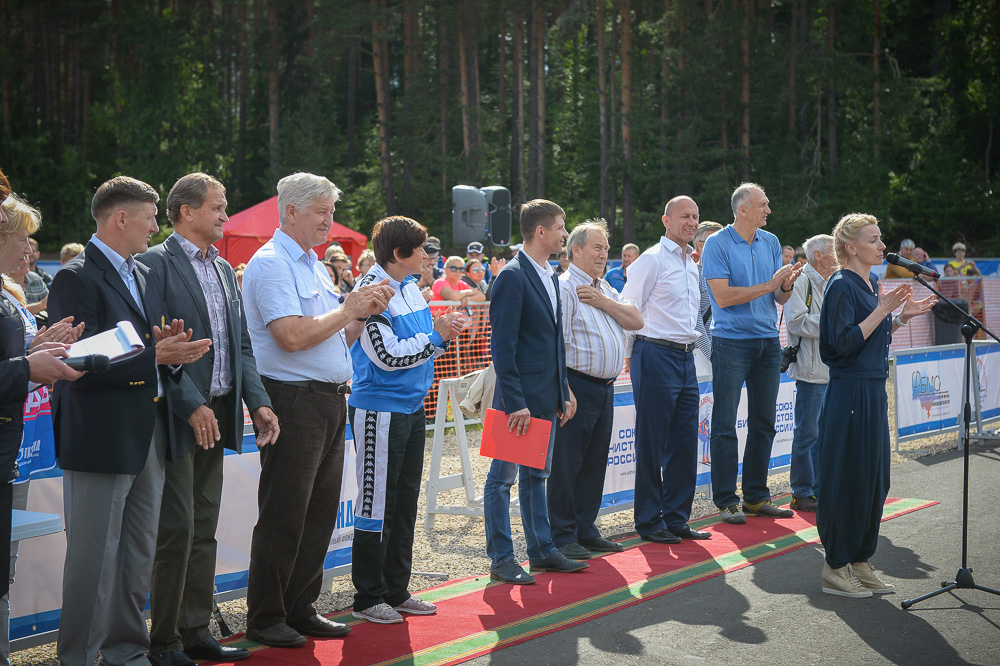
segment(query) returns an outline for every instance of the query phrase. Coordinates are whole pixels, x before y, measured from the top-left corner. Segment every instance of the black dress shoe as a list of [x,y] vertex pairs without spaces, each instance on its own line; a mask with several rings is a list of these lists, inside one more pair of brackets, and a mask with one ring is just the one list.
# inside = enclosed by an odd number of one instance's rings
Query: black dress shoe
[[149,656],[151,663],[160,666],[194,666],[195,662],[182,651],[169,651]]
[[207,636],[203,641],[191,647],[187,648],[184,652],[192,659],[196,659],[214,661],[238,661],[247,659],[250,655],[249,651],[245,649],[226,646],[220,644],[218,640],[211,636]]
[[642,539],[656,543],[669,544],[681,544],[682,538],[665,529],[662,529],[645,536],[641,536]]
[[578,572],[590,566],[585,562],[569,559],[557,550],[543,560],[529,560],[531,571],[549,571],[565,573]]
[[681,529],[671,531],[673,534],[683,539],[702,540],[711,539],[711,534],[707,532],[694,530],[686,525]]
[[345,624],[332,621],[318,614],[317,614],[303,621],[293,623],[289,621],[289,626],[303,635],[323,638],[342,637],[350,633],[351,627]]
[[592,551],[605,552],[621,552],[625,550],[624,545],[599,537],[593,541],[587,542],[581,542],[580,545]]
[[257,630],[248,628],[245,635],[250,639],[272,647],[293,648],[303,647],[308,641],[304,636],[284,623],[279,623],[268,627]]

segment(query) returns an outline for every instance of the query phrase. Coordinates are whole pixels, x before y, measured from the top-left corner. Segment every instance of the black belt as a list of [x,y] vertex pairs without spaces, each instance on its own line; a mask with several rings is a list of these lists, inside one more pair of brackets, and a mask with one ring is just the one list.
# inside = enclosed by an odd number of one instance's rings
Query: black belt
[[696,347],[696,343],[678,343],[668,340],[656,338],[640,335],[636,335],[634,339],[647,342],[661,346],[689,353],[693,352]]
[[603,386],[611,386],[615,382],[617,378],[607,379],[598,378],[576,370],[572,368],[567,367],[567,372],[570,374]]
[[303,388],[318,392],[331,393],[342,395],[351,394],[351,386],[347,383],[334,383],[315,380],[294,381],[288,380],[279,380],[262,376],[262,381],[273,383]]
[[231,391],[219,396],[210,396],[207,401],[207,405],[211,407],[212,406],[227,399],[230,395]]

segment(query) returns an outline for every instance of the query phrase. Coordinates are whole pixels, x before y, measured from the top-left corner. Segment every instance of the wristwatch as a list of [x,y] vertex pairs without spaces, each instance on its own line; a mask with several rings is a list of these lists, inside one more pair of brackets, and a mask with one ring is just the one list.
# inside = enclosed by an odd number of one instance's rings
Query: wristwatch
[[907,325],[908,321],[908,319],[905,323],[901,318],[899,314],[894,317],[894,322],[897,326],[897,327],[901,328]]

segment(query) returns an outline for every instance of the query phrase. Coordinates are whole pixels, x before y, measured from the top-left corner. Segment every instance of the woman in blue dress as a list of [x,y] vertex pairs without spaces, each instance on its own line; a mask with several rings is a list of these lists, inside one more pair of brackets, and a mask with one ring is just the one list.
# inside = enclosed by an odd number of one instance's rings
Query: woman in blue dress
[[[821,580],[823,592],[848,597],[870,597],[874,593],[891,593],[894,587],[880,579],[869,560],[876,550],[882,511],[890,483],[890,445],[887,410],[888,351],[892,333],[914,317],[925,314],[936,301],[933,297],[914,302],[909,283],[883,293],[870,269],[883,263],[884,247],[876,218],[863,214],[851,214],[840,219],[833,232],[835,249],[841,268],[830,278],[821,312],[820,331],[820,356],[831,372],[820,421],[820,469],[817,526],[826,554]],[[893,318],[891,314],[902,306],[901,312]]]

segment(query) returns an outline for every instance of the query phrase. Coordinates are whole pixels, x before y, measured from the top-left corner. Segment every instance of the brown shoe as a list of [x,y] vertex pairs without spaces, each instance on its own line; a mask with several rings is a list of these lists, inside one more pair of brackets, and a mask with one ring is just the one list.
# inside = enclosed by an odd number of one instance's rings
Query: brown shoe
[[295,648],[302,647],[307,643],[307,639],[301,634],[284,623],[279,623],[266,628],[255,630],[248,628],[246,632],[247,638],[272,647]]
[[873,593],[878,594],[885,594],[894,593],[894,586],[885,582],[878,576],[874,567],[869,561],[857,564],[851,564],[850,566],[856,578],[868,589]]
[[864,586],[855,576],[851,564],[834,570],[825,561],[821,576],[822,592],[829,594],[853,598],[866,598],[872,596],[872,591]]

